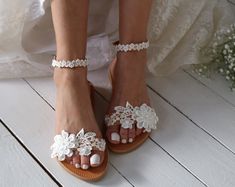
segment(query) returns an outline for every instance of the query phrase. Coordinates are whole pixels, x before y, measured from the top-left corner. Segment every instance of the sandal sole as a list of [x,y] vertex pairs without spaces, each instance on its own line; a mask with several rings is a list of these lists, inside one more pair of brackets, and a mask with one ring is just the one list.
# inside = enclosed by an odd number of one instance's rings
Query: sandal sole
[[104,177],[107,171],[108,161],[108,150],[106,149],[104,157],[104,161],[103,162],[100,166],[96,167],[88,167],[90,168],[86,170],[78,168],[75,168],[74,165],[72,165],[66,162],[67,161],[61,161],[63,162],[58,161],[61,166],[68,172],[78,178],[87,181],[97,181]]

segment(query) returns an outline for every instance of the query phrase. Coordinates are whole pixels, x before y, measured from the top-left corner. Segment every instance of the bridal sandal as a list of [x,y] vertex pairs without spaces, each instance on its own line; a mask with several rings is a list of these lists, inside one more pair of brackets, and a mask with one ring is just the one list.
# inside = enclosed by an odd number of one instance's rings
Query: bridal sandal
[[[125,106],[118,106],[114,107],[114,111],[110,114],[105,116],[105,120],[106,128],[110,126],[120,124],[120,127],[127,129],[137,128],[142,129],[142,133],[135,137],[134,141],[125,142],[121,142],[121,140],[119,144],[113,144],[107,140],[107,144],[110,150],[116,153],[124,153],[129,152],[137,148],[146,141],[150,134],[151,130],[157,129],[157,124],[159,120],[154,109],[145,103],[144,103],[139,106],[133,106],[127,101]],[[115,46],[117,52],[139,51],[149,48],[149,41],[140,43],[122,44],[116,44]],[[113,82],[112,73],[111,69],[115,66],[117,59],[115,58],[111,64],[109,70],[109,78],[112,84]],[[117,138],[116,132],[113,133],[116,137]],[[112,133],[111,136],[112,138]],[[120,133],[119,136],[120,138]]]
[[[95,132],[87,132],[82,128],[79,132],[75,134],[67,132],[64,130],[61,131],[61,134],[57,134],[54,138],[54,142],[51,147],[52,152],[51,154],[51,158],[57,158],[57,159],[62,167],[75,176],[83,180],[90,181],[95,181],[100,179],[106,173],[108,160],[108,152],[106,148],[106,144],[105,140],[101,138],[97,138]],[[81,156],[88,156],[92,154],[92,150],[98,150],[104,152],[104,159],[101,165],[94,167],[90,167],[87,169],[85,168],[81,169],[79,164],[75,166],[71,164],[66,161],[66,157],[71,157],[76,154],[78,154]],[[71,61],[64,61],[66,60],[59,61],[54,58],[52,61],[52,67],[65,68],[86,67],[88,63],[86,59],[82,60],[79,59]],[[99,155],[95,154],[90,157],[90,160],[94,160],[100,159]],[[94,89],[91,83],[89,81],[90,88],[90,93]]]

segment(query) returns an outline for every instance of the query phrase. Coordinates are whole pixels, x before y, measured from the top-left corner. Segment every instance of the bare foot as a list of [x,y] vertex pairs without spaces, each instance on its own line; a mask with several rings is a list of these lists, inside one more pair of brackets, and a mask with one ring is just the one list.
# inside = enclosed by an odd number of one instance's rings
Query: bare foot
[[[102,135],[95,119],[92,107],[90,95],[90,88],[87,81],[86,77],[87,71],[85,68],[76,68],[72,69],[66,68],[55,68],[54,73],[54,81],[56,85],[56,134],[60,134],[62,130],[72,133],[77,134],[83,127],[86,132],[91,131],[95,132],[98,138],[102,138]],[[103,161],[104,157],[104,153],[95,149],[90,156],[81,156],[77,153],[71,157],[67,157],[66,160],[77,168],[87,169],[91,166],[92,167],[96,167],[100,165]]]
[[[141,52],[136,52],[118,53],[116,64],[111,64],[111,69],[113,90],[110,104],[108,110],[108,115],[113,114],[115,106],[125,106],[127,101],[134,106],[139,106],[145,102],[148,106],[150,103],[147,88],[145,81],[145,71],[146,67],[147,57],[146,51],[139,51]],[[130,143],[134,141],[135,137],[143,133],[143,129],[136,128],[128,129],[120,128],[120,124],[116,124],[107,128],[106,135],[110,143],[116,144],[123,143]]]

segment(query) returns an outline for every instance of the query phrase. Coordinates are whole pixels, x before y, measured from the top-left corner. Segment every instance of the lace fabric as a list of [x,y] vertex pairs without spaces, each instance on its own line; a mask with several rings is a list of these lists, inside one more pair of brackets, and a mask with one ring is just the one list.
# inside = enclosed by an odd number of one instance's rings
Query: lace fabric
[[88,156],[90,155],[93,148],[95,148],[101,151],[105,151],[106,143],[104,139],[102,139],[96,138],[96,133],[92,132],[85,132],[82,128],[76,135],[71,133],[65,132],[67,131],[62,130],[61,134],[56,135],[54,138],[54,142],[51,148],[52,151],[51,158],[53,158],[57,157],[59,161],[61,161],[65,160],[66,156],[71,157],[74,153],[77,150],[82,157],[83,155]]
[[[235,21],[234,8],[225,0],[153,0],[153,4],[149,23],[148,34],[148,38],[150,42],[150,47],[148,50],[148,67],[149,71],[156,75],[165,75],[172,72],[182,65],[199,63],[200,49],[210,43],[214,33],[218,30],[229,25]],[[0,78],[30,77],[35,76],[45,76],[52,75],[53,70],[50,66],[52,57],[55,53],[55,40],[50,9],[50,0],[24,0],[6,1],[0,0]],[[88,36],[87,57],[90,63],[88,67],[89,70],[95,70],[104,66],[112,60],[115,54],[115,50],[111,43],[118,40],[118,0],[90,0],[90,6],[88,32]]]
[[225,1],[216,0],[210,1],[200,0],[196,1],[174,0],[167,0],[163,1],[155,1],[152,11],[152,14],[149,26],[149,38],[151,42],[148,57],[149,55],[149,60],[148,67],[151,72],[156,75],[166,75],[172,72],[182,65],[187,64],[195,64],[200,62],[200,50],[210,42],[215,32],[221,28],[229,26],[229,23],[235,22],[234,14],[229,4]]
[[110,115],[106,115],[105,120],[106,125],[109,126],[115,125],[117,122],[120,123],[122,128],[126,129],[130,129],[134,128],[134,124],[136,124],[136,127],[140,129],[144,128],[144,132],[151,132],[152,129],[157,129],[157,124],[159,120],[156,114],[155,110],[146,104],[142,104],[141,106],[133,106],[128,102],[127,101],[126,106],[117,106],[114,108],[115,112]]

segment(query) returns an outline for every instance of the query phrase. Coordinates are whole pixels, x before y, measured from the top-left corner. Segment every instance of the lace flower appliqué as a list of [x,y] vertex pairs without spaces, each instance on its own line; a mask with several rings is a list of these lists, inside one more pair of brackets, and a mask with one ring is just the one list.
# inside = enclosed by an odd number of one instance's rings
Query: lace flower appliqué
[[133,128],[133,126],[136,122],[137,128],[144,128],[144,131],[149,132],[151,132],[152,129],[156,129],[157,127],[158,118],[154,109],[147,105],[148,104],[143,104],[139,107],[134,107],[128,102],[127,101],[126,106],[117,106],[114,108],[115,112],[111,115],[110,116],[106,115],[105,120],[107,126],[115,125],[118,121],[121,124],[122,128],[129,129]]
[[94,147],[101,151],[105,150],[106,143],[104,139],[102,139],[96,138],[96,133],[92,132],[87,132],[86,134],[82,128],[77,134],[77,135],[68,133],[63,130],[61,134],[55,136],[54,139],[54,143],[51,147],[52,151],[51,157],[53,158],[57,157],[59,161],[61,161],[65,160],[66,156],[71,157],[77,149],[79,153],[79,155],[83,155],[87,156],[90,155],[93,148]]
[[66,156],[69,157],[71,157],[73,154],[73,149],[76,148],[77,144],[77,140],[75,134],[70,134],[67,132],[64,131],[64,129],[61,133],[61,134],[55,136],[54,139],[54,143],[51,147],[52,151],[51,157],[53,158],[58,157],[58,160],[61,161],[65,160]]
[[79,155],[83,155],[87,156],[91,154],[92,148],[94,147],[101,151],[103,151],[105,150],[105,146],[106,144],[104,139],[100,139],[96,138],[96,133],[92,132],[89,132],[85,133],[83,128],[81,130],[77,135],[76,137],[78,141],[78,146],[77,150],[79,151]]
[[139,107],[135,107],[133,112],[134,112],[135,117],[134,117],[137,122],[137,128],[144,128],[144,131],[149,132],[151,132],[151,129],[156,129],[157,127],[156,125],[158,121],[158,118],[153,108],[152,108],[145,104],[144,104]]

